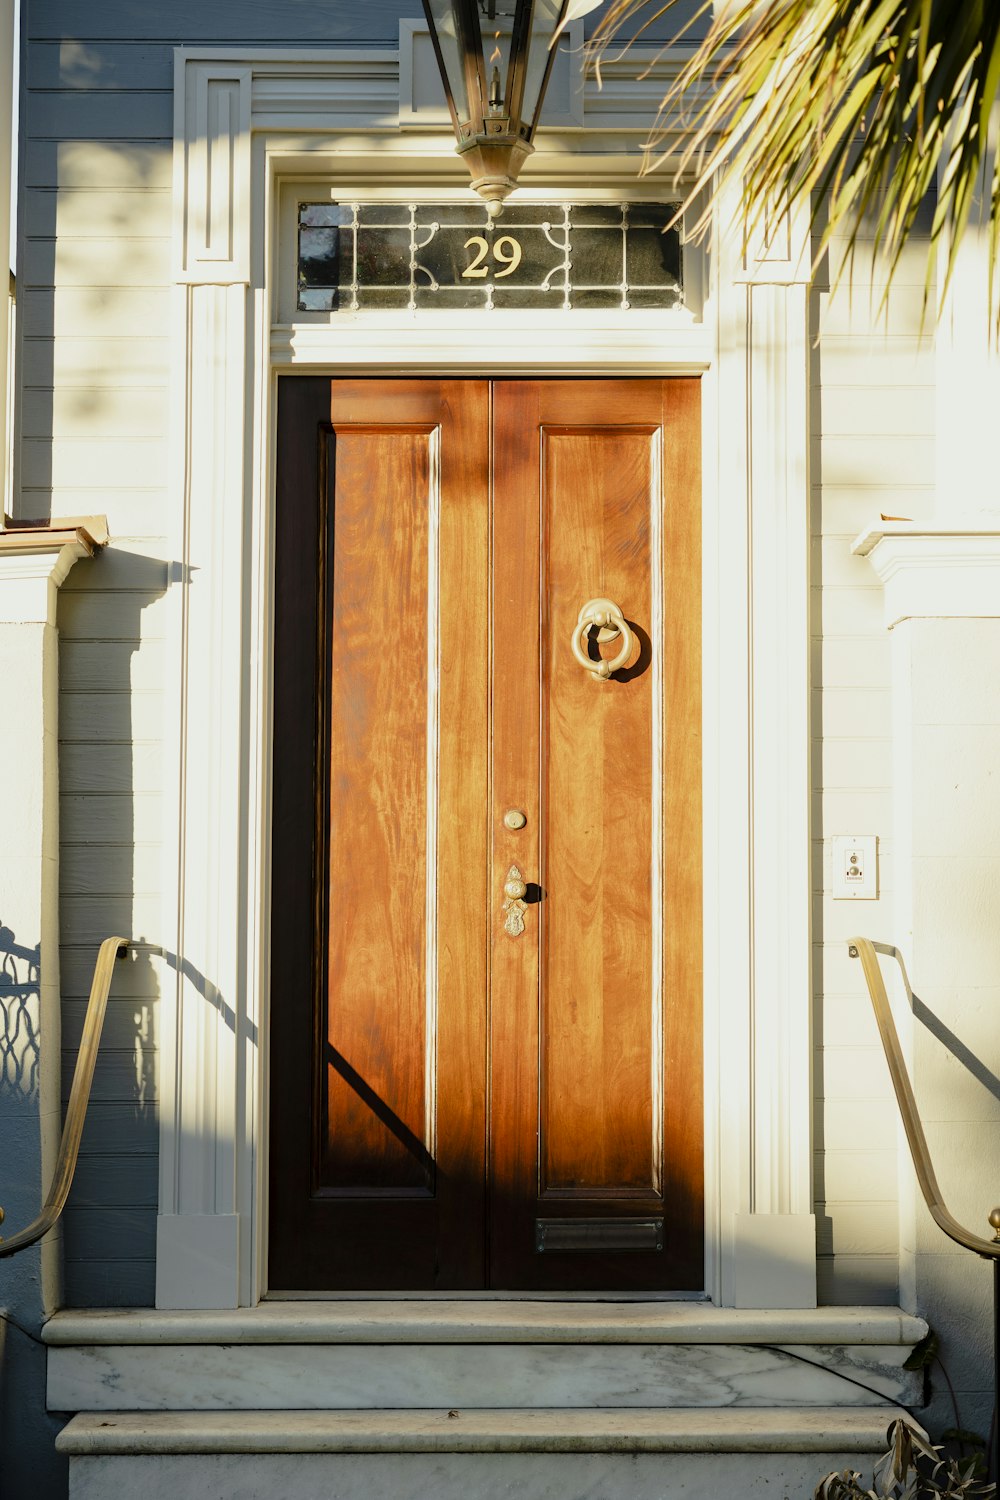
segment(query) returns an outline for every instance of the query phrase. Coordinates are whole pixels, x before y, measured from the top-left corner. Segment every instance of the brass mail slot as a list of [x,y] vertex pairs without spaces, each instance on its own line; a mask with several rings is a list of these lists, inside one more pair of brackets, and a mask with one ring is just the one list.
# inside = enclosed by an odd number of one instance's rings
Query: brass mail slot
[[536,1239],[535,1248],[537,1253],[649,1251],[662,1251],[664,1219],[660,1218],[641,1218],[603,1217],[599,1218],[581,1218],[535,1219]]

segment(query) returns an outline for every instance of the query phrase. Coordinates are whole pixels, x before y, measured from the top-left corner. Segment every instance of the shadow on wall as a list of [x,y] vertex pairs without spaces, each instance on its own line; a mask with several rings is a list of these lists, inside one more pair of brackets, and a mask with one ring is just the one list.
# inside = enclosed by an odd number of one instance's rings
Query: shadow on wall
[[0,1098],[30,1101],[38,1098],[39,1083],[40,944],[30,949],[17,943],[15,933],[0,922]]
[[129,956],[116,966],[76,1179],[65,1214],[65,1292],[68,1305],[151,1305],[155,1286],[155,1223],[158,1194],[158,977],[154,963],[162,931],[160,836],[161,730],[158,670],[145,667],[140,653],[161,650],[153,610],[169,588],[170,570],[164,561],[115,545],[102,557],[78,565],[60,599],[60,756],[61,802],[60,906],[63,1039],[62,1094],[68,1098],[97,947],[112,932],[130,939]]

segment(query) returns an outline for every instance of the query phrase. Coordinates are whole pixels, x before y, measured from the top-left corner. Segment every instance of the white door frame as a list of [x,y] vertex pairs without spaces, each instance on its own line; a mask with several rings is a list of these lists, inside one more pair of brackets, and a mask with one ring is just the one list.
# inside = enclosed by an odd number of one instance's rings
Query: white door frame
[[[415,116],[391,52],[177,49],[175,106],[176,339],[170,640],[175,708],[166,852],[163,967],[158,1307],[252,1307],[266,1288],[267,1054],[269,977],[282,958],[269,952],[269,817],[274,388],[280,370],[703,374],[706,1236],[706,1290],[721,1306],[815,1306],[815,1236],[812,1204],[809,871],[807,308],[801,222],[751,252],[723,235],[713,261],[687,250],[696,311],[654,315],[557,315],[549,323],[487,313],[489,338],[470,348],[469,317],[315,315],[283,324],[282,182],[319,177],[351,192],[461,193],[466,179],[445,132],[399,128]],[[525,191],[561,196],[639,196],[635,149],[674,61],[668,54],[643,84],[616,73],[600,94],[583,89],[582,129],[544,132],[525,176]]]

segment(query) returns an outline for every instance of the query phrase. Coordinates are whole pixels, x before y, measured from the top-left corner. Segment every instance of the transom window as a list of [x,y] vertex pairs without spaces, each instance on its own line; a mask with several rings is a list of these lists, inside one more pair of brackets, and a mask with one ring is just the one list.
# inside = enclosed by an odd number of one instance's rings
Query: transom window
[[682,304],[682,261],[679,228],[667,228],[677,211],[677,204],[628,203],[550,204],[514,201],[494,220],[480,203],[300,203],[298,214],[298,310],[330,312],[375,309],[669,309]]

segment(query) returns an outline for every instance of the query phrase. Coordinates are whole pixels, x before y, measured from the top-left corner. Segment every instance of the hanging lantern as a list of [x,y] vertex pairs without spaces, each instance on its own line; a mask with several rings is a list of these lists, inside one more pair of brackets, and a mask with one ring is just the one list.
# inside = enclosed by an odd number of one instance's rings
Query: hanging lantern
[[473,188],[486,202],[491,216],[499,214],[504,200],[514,188],[521,167],[531,150],[557,48],[557,38],[566,23],[596,8],[603,0],[422,0],[457,141],[457,150],[470,170]]

